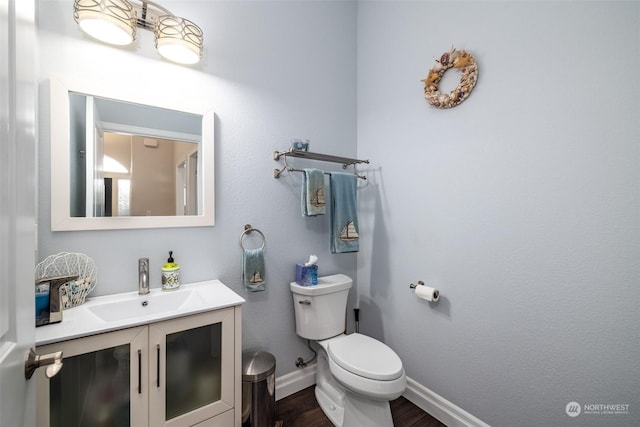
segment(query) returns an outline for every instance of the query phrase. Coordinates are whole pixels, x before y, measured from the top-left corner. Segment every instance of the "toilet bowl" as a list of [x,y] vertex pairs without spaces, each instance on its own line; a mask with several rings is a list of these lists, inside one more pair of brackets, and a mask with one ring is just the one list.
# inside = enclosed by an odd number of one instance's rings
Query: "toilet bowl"
[[406,379],[402,362],[395,352],[383,343],[365,335],[356,333],[349,335],[342,335],[319,342],[328,355],[329,369],[337,381],[346,388],[352,391],[366,396],[373,399],[384,400],[392,400],[398,398],[404,391],[406,387]]
[[289,285],[293,295],[296,318],[296,332],[301,337],[316,341],[319,346],[316,376],[315,394],[321,408],[335,426],[342,427],[393,427],[389,401],[400,397],[406,388],[406,377],[401,360],[393,350],[380,341],[359,333],[347,335],[343,333],[348,291],[353,281],[346,275],[339,274],[318,278],[317,286],[300,286],[295,283]]

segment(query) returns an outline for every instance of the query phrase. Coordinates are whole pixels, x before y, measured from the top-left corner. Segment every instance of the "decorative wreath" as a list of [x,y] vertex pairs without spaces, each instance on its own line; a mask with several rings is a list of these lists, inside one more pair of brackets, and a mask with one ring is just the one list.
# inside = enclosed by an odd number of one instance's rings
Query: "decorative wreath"
[[[478,69],[477,64],[473,56],[468,52],[463,50],[459,51],[452,47],[450,51],[446,52],[441,55],[440,59],[436,59],[436,64],[429,72],[426,78],[421,80],[425,85],[424,93],[426,99],[432,106],[443,109],[450,108],[456,106],[466,99],[470,94],[476,83],[478,75]],[[448,94],[441,93],[438,88],[438,84],[446,72],[449,68],[458,68],[461,72],[460,84]]]

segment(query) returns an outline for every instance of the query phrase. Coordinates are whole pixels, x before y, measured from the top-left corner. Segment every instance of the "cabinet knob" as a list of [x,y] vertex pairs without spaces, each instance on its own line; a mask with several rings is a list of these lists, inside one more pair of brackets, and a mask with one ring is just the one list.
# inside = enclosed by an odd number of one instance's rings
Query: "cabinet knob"
[[62,361],[63,359],[63,353],[62,351],[41,355],[36,354],[35,350],[32,347],[27,353],[25,359],[25,378],[30,379],[37,368],[46,366],[45,374],[47,378],[51,378],[59,372],[63,365]]

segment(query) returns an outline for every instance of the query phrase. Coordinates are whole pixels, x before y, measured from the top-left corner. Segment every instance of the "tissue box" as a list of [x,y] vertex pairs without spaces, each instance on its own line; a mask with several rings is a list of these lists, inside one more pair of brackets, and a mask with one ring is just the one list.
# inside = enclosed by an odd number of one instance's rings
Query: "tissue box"
[[318,265],[306,266],[300,264],[296,264],[296,278],[295,280],[298,285],[305,286],[310,286],[317,285],[318,273]]

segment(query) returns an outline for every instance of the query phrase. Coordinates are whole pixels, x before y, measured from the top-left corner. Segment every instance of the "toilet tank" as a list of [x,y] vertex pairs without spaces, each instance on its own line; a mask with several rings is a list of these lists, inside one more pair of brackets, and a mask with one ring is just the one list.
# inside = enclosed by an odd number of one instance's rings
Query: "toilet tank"
[[309,286],[301,286],[294,282],[290,283],[290,287],[293,297],[297,335],[303,338],[313,340],[323,340],[343,333],[345,328],[345,319],[348,294],[353,282],[351,278],[343,274],[338,274],[329,276],[319,277],[317,285]]

